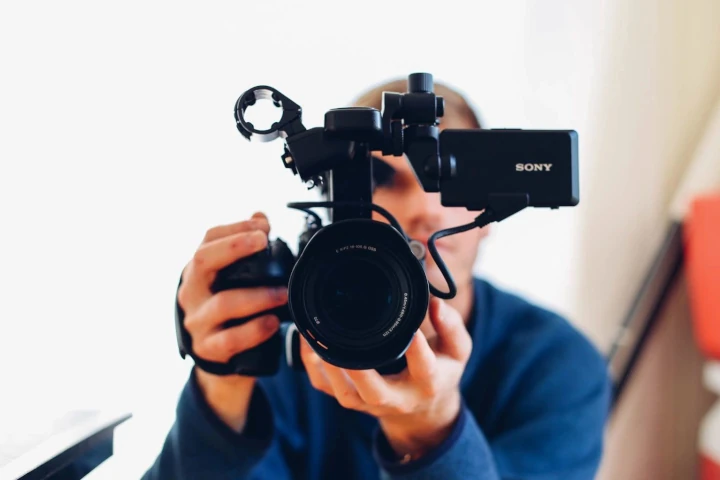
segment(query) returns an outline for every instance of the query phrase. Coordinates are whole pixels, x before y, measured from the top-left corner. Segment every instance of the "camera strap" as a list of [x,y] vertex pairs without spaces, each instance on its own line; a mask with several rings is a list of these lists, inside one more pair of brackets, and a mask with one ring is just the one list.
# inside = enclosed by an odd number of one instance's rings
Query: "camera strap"
[[[178,295],[179,289],[182,284],[182,274],[176,291],[175,306],[175,323],[177,342],[180,356],[184,359],[187,355],[191,357],[197,367],[209,373],[222,376],[231,375],[241,375],[257,377],[273,375],[278,372],[283,346],[283,330],[279,329],[270,339],[255,347],[234,355],[228,362],[224,363],[207,360],[200,357],[192,350],[192,338],[184,325],[185,313],[179,303]],[[230,320],[227,324],[236,325],[244,323],[252,318],[267,313],[277,313],[277,309],[273,309],[267,312],[261,312],[252,317]]]
[[217,375],[228,375],[236,373],[231,363],[222,363],[205,360],[196,355],[192,350],[192,338],[184,325],[185,313],[179,303],[178,296],[179,289],[182,284],[182,273],[176,290],[175,309],[175,324],[178,347],[180,355],[183,359],[188,355],[192,358],[196,366],[209,373]]

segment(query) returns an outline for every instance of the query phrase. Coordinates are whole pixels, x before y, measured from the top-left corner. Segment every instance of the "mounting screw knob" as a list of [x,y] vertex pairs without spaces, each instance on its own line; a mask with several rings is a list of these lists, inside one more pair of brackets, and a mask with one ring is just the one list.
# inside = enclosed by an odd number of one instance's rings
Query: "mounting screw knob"
[[408,80],[408,89],[410,93],[433,93],[433,78],[432,74],[426,73],[414,73],[409,75]]

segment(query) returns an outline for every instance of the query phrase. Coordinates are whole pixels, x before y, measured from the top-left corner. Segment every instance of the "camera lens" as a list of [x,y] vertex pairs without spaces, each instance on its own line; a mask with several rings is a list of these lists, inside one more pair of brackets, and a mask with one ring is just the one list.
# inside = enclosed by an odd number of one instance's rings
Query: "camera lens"
[[345,368],[363,369],[378,368],[389,364],[403,355],[425,315],[429,298],[428,285],[423,267],[413,254],[406,240],[393,228],[386,224],[366,219],[352,219],[331,224],[318,231],[304,249],[293,270],[289,286],[289,305],[292,316],[300,331],[321,357],[330,363]]
[[337,326],[339,330],[346,330],[354,332],[360,332],[372,329],[388,317],[392,304],[393,293],[391,284],[387,274],[381,267],[365,259],[349,259],[332,266],[319,289],[320,297],[318,301],[320,308],[330,323]]

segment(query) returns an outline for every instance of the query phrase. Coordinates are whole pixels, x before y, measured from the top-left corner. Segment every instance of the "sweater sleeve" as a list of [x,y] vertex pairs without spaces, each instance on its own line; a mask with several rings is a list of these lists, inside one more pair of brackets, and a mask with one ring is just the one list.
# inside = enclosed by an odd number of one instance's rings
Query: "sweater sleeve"
[[[481,407],[464,402],[462,412],[450,436],[438,447],[416,461],[404,465],[394,462],[390,447],[381,432],[376,433],[374,451],[385,480],[421,480],[430,479],[457,480],[470,478],[480,480],[586,480],[595,477],[602,455],[604,427],[610,408],[611,382],[604,359],[584,338],[565,324],[557,323],[560,327],[542,335],[514,340],[503,352],[512,368],[501,369],[503,377],[493,390],[493,395],[501,400],[491,408],[497,409],[495,420],[481,429],[473,412],[477,415]],[[470,395],[477,399],[483,395]]]
[[515,368],[506,370],[512,379],[499,389],[499,395],[507,398],[489,439],[497,466],[502,478],[513,479],[548,480],[552,479],[581,480],[595,478],[602,456],[605,425],[611,410],[612,383],[606,361],[584,335],[556,316],[546,335],[538,336],[532,332],[513,346],[508,345],[515,354],[520,349],[526,352],[523,362],[514,362]]
[[494,462],[491,448],[471,413],[463,401],[460,415],[447,439],[432,451],[414,462],[403,464],[394,459],[392,450],[382,432],[378,429],[375,436],[374,453],[380,467],[383,480],[426,480],[430,479],[457,480],[475,479],[480,480],[499,480],[500,478]]
[[250,404],[247,423],[242,433],[238,434],[225,425],[214,413],[206,402],[197,383],[194,370],[180,395],[177,409],[176,420],[168,434],[162,449],[154,463],[142,478],[146,480],[225,479],[241,480],[253,478],[253,470],[263,458],[273,465],[273,478],[280,480],[290,478],[286,466],[279,449],[272,447],[275,434],[272,411],[262,385],[256,384]]

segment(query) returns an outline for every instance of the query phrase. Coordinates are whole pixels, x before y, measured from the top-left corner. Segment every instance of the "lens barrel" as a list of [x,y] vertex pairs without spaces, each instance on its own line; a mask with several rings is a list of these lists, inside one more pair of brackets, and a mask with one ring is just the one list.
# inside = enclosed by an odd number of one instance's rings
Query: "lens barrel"
[[352,369],[370,369],[383,367],[402,357],[425,316],[429,300],[429,289],[424,269],[401,234],[390,225],[368,219],[351,219],[329,224],[316,233],[303,250],[290,276],[288,306],[299,331],[308,341],[321,358],[336,366]]

